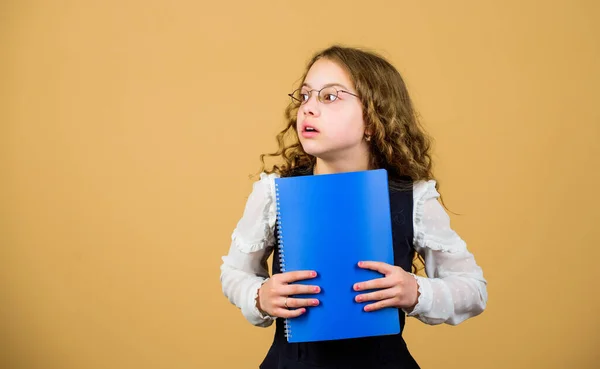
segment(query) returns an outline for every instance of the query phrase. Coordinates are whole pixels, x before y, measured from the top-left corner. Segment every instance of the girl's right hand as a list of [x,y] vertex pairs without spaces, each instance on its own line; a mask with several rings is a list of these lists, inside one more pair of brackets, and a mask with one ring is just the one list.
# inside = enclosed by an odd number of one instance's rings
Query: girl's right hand
[[318,299],[296,298],[288,297],[292,295],[307,294],[315,294],[320,292],[320,287],[312,285],[296,284],[288,284],[297,281],[315,278],[317,273],[313,271],[295,271],[276,274],[261,286],[258,292],[258,302],[257,306],[259,310],[264,312],[273,317],[288,318],[293,318],[301,315],[307,310],[303,307],[316,306],[320,303]]

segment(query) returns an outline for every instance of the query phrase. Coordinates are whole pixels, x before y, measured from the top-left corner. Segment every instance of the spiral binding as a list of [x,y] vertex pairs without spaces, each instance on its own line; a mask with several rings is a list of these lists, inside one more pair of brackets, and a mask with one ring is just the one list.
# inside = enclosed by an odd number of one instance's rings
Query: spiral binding
[[[276,204],[277,216],[277,227],[278,235],[279,253],[279,257],[280,269],[282,273],[286,271],[285,268],[285,257],[282,232],[282,224],[280,208],[279,188],[277,183],[275,183]],[[285,335],[288,340],[292,337],[291,327],[288,322],[288,318],[285,318],[284,325],[284,329]]]

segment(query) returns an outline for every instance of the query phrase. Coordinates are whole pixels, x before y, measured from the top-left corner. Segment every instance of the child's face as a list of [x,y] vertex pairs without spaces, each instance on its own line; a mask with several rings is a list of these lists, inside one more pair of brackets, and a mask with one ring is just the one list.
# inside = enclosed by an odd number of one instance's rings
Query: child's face
[[[310,69],[306,77],[302,92],[309,95],[309,99],[299,107],[297,115],[297,127],[299,139],[306,153],[327,160],[335,161],[346,158],[354,158],[357,154],[366,152],[364,139],[365,127],[361,102],[358,97],[342,92],[338,92],[338,98],[331,102],[325,103],[318,101],[318,91],[327,85],[334,84],[335,89],[347,91],[353,94],[357,94],[346,71],[334,62],[326,59],[319,59]],[[314,128],[317,132],[306,130],[306,125]],[[330,101],[336,96],[329,96]],[[315,90],[311,94],[309,90]]]

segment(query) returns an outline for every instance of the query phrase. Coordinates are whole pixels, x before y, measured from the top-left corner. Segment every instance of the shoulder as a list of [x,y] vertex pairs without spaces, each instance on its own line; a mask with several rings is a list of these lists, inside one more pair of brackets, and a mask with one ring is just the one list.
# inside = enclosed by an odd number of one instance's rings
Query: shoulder
[[275,191],[275,179],[281,177],[276,173],[271,173],[261,172],[258,180],[254,182],[253,187],[253,192],[260,192],[266,195],[273,195]]
[[252,192],[248,200],[256,205],[260,206],[266,218],[270,218],[273,212],[276,193],[275,188],[275,179],[280,178],[279,174],[262,172],[260,175],[258,180],[253,183]]
[[264,172],[260,174],[260,178],[253,183],[252,191],[248,197],[243,214],[233,232],[232,237],[240,250],[246,252],[250,252],[257,251],[263,248],[272,241],[272,231],[276,221],[276,208],[274,184],[274,180],[279,177],[276,173],[268,174]]
[[257,180],[254,181],[252,185],[252,189],[248,197],[246,207],[259,207],[263,209],[268,206],[269,203],[273,201],[275,194],[275,179],[280,177],[275,173],[270,174],[262,172]]
[[432,179],[433,180],[422,180],[414,181],[412,186],[413,190],[413,199],[415,200],[415,204],[418,202],[423,202],[429,199],[438,198],[440,195],[437,190],[436,185],[437,187],[437,181]]

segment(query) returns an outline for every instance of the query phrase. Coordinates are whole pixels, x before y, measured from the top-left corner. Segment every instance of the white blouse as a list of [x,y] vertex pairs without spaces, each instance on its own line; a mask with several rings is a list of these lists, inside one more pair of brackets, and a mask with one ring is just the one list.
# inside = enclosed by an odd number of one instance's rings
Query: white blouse
[[[445,323],[455,325],[471,317],[478,315],[485,309],[487,301],[487,282],[473,256],[467,249],[466,244],[450,226],[450,218],[438,201],[439,194],[435,188],[435,180],[418,181],[413,184],[413,217],[414,235],[413,244],[416,250],[424,258],[427,277],[415,276],[418,284],[419,295],[418,302],[412,311],[405,310],[406,314],[430,325]],[[276,318],[262,315],[257,308],[256,303],[259,288],[269,277],[267,262],[275,244],[274,229],[276,222],[276,212],[274,180],[279,175],[262,173],[259,180],[254,183],[242,216],[232,234],[232,240],[228,255],[222,257],[221,273],[220,278],[223,292],[230,302],[239,308],[247,320],[254,325],[265,327],[270,326]]]

